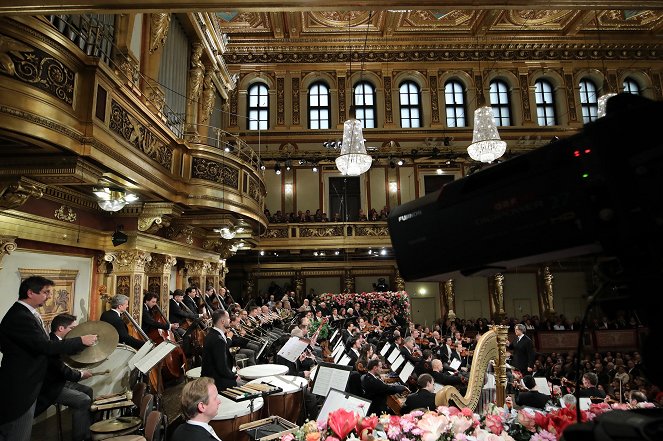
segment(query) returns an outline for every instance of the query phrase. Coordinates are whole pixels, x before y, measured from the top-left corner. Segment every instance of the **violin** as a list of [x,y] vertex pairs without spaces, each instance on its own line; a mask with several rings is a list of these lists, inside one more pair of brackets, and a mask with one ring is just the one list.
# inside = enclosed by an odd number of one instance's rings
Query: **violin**
[[415,343],[420,346],[423,347],[427,347],[430,345],[430,341],[422,336],[422,337],[415,339]]

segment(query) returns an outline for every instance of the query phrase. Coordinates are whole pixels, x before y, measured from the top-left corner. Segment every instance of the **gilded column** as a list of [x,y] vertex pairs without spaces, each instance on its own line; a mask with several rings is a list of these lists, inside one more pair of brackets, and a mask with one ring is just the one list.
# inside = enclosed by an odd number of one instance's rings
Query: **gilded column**
[[8,255],[18,248],[15,242],[17,238],[16,236],[0,236],[0,270],[2,270],[2,261],[5,255]]
[[504,302],[504,276],[500,273],[496,273],[493,279],[494,284],[492,291],[492,298],[494,305],[494,311],[495,315],[499,320],[503,319],[505,315]]
[[146,264],[145,271],[147,280],[146,284],[148,292],[153,292],[159,296],[159,302],[161,310],[163,311],[167,319],[169,312],[169,304],[170,282],[171,271],[173,267],[177,262],[176,257],[169,255],[153,254],[151,261]]
[[539,288],[540,303],[543,308],[543,315],[550,317],[555,316],[554,299],[554,283],[553,285],[554,278],[550,270],[549,266],[540,267],[537,273],[539,280],[540,290]]
[[213,111],[216,97],[216,88],[213,82],[213,72],[208,68],[205,73],[203,80],[202,95],[200,102],[198,124],[199,122],[198,133],[203,137],[210,137],[216,140],[216,133],[212,132],[211,134],[209,131],[210,117]]
[[209,271],[206,277],[207,282],[206,285],[212,285],[218,293],[220,286],[220,280],[219,273],[221,269],[221,264],[218,262],[210,262],[209,265]]
[[452,320],[456,318],[455,309],[455,288],[454,279],[449,279],[444,282],[444,295],[445,305],[448,312],[447,318]]
[[344,282],[345,292],[351,293],[354,292],[355,288],[355,281],[354,277],[351,272],[351,271],[346,269],[344,272]]
[[147,252],[139,250],[125,250],[107,254],[107,259],[111,259],[113,266],[113,272],[117,294],[123,294],[129,296],[129,306],[128,311],[137,322],[141,324],[142,314],[142,305],[143,291],[146,285],[145,274],[145,264],[151,260],[151,254]]
[[153,13],[149,15],[149,37],[147,54],[144,54],[141,60],[141,70],[144,75],[141,79],[141,87],[144,97],[148,104],[156,114],[161,115],[165,104],[165,92],[162,86],[155,79],[159,77],[159,73],[161,58],[170,27],[171,17],[170,13]]
[[194,43],[192,46],[192,53],[190,62],[191,66],[189,73],[189,77],[187,95],[187,101],[185,121],[186,123],[186,134],[188,139],[194,142],[199,142],[200,138],[197,129],[198,111],[198,107],[203,88],[203,84],[205,67],[201,59],[203,51],[203,45],[200,43]]
[[395,273],[395,279],[394,277],[396,291],[404,291],[405,289],[405,281],[400,274],[398,268],[396,268]]
[[184,268],[187,275],[187,281],[191,280],[191,282],[199,287],[203,291],[205,290],[207,281],[206,278],[207,274],[211,268],[209,262],[200,261],[192,260],[186,260]]
[[295,274],[294,278],[295,294],[297,301],[301,303],[303,301],[304,295],[304,280],[301,271],[296,271]]
[[503,407],[505,402],[506,394],[507,377],[506,372],[506,364],[507,354],[506,350],[508,343],[508,326],[501,325],[497,325],[493,327],[497,335],[498,359],[495,368],[496,392],[496,405],[499,407]]

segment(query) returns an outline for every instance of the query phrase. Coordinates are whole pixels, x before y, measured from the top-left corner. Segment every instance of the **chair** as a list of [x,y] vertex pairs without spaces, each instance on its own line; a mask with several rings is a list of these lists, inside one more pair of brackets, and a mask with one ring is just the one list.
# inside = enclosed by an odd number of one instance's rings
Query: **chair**
[[62,410],[61,405],[56,403],[57,404],[54,404],[56,412],[56,419],[58,434],[58,440],[60,441],[64,441],[63,434],[62,416],[61,414]]
[[161,412],[156,410],[152,410],[148,415],[144,429],[144,436],[147,441],[160,441],[165,439],[166,430],[167,424],[165,415]]

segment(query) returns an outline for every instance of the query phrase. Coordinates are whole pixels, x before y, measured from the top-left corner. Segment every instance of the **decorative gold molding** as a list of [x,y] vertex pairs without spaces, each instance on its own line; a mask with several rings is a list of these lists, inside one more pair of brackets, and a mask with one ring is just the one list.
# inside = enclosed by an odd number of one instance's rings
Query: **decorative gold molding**
[[30,196],[38,199],[43,196],[44,185],[33,180],[22,177],[18,177],[11,180],[7,180],[3,182],[0,181],[0,210],[5,209],[13,209],[22,206]]
[[170,226],[171,222],[174,217],[179,217],[183,211],[171,203],[145,203],[138,219],[138,230],[146,233],[153,234],[162,228]]
[[16,236],[0,236],[0,270],[4,269],[2,266],[2,261],[5,255],[9,255],[18,248],[15,242],[17,238]]
[[170,274],[172,268],[176,265],[177,261],[175,257],[170,255],[156,254],[152,254],[152,259],[145,264],[145,273],[152,274]]
[[209,122],[210,115],[211,115],[214,109],[214,105],[216,92],[216,89],[213,82],[213,72],[209,70],[205,72],[203,83],[203,87],[201,101],[201,112],[199,116],[199,120],[200,124],[205,124]]
[[169,13],[152,13],[150,16],[150,24],[151,22],[150,34],[149,53],[152,54],[165,44],[169,31],[171,17]]
[[55,210],[54,215],[56,219],[73,223],[77,220],[77,215],[71,207],[66,207],[65,205],[61,205],[59,209]]
[[114,272],[144,272],[145,266],[152,258],[149,252],[138,250],[121,250],[116,252],[108,253],[107,256],[112,256],[112,260]]

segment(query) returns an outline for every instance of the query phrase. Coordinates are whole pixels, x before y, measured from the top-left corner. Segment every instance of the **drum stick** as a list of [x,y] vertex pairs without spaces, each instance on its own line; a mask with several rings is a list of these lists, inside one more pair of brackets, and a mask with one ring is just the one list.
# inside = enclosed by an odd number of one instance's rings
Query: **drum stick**
[[91,373],[92,376],[104,375],[110,373],[110,370],[108,369],[104,370],[106,371],[92,372]]

